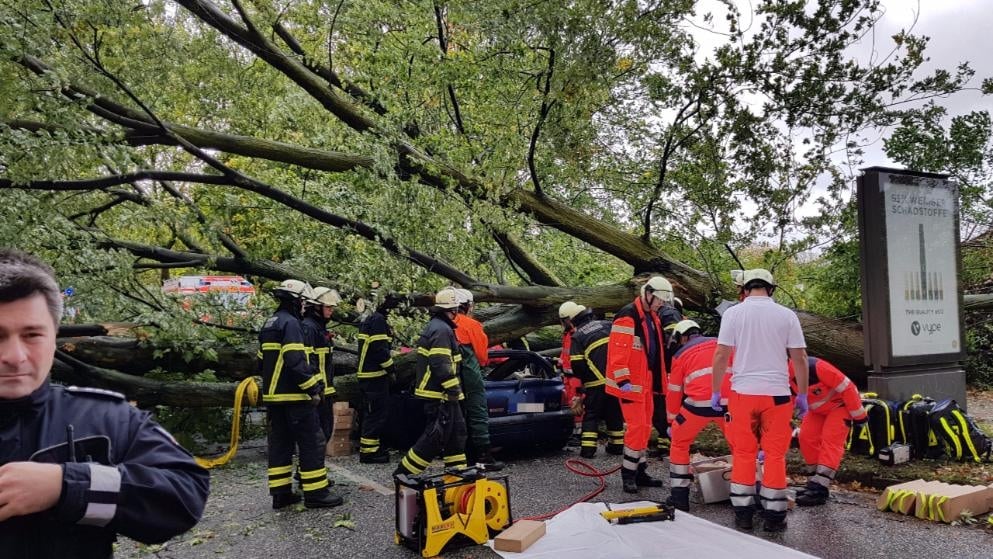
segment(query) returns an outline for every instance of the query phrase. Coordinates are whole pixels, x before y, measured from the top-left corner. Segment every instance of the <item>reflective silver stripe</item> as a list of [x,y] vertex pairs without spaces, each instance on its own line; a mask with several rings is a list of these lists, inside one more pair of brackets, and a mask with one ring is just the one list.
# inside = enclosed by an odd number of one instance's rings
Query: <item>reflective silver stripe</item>
[[818,474],[812,476],[808,478],[808,481],[818,484],[826,488],[830,486],[832,480],[822,475]]
[[681,478],[676,478],[672,477],[674,478],[670,478],[670,485],[672,488],[683,487],[690,487],[691,483],[691,479]]
[[697,407],[710,407],[710,400],[697,400],[690,398],[685,398],[682,403]]
[[689,465],[681,464],[670,464],[669,469],[670,473],[681,474],[689,474],[690,472]]
[[762,506],[765,510],[777,512],[786,512],[788,508],[788,503],[785,499],[781,500],[769,500],[763,499]]
[[816,475],[817,474],[823,475],[831,479],[835,478],[836,470],[835,470],[823,465],[817,465],[815,471]]
[[733,495],[730,498],[732,506],[739,507],[746,507],[754,505],[754,495],[743,496],[739,496]]
[[788,505],[787,500],[787,491],[784,489],[773,489],[763,486],[759,493],[762,503],[763,508],[770,511],[782,512],[787,510]]
[[710,376],[712,373],[712,367],[707,367],[695,371],[686,376],[684,380],[684,384],[687,384],[696,379],[705,376]]
[[[93,463],[89,463],[90,473],[90,482],[89,491],[118,494],[121,486],[121,473],[117,468]],[[104,527],[115,517],[117,507],[116,503],[92,503],[87,503],[87,507],[83,516],[77,524]]]
[[862,417],[866,415],[866,412],[864,408],[861,407],[857,410],[853,411],[849,411],[850,416],[854,418],[858,418]]
[[748,485],[740,484],[732,482],[730,485],[730,493],[738,495],[755,495],[755,485]]
[[823,399],[809,404],[809,410],[815,410],[819,408],[830,401],[830,395],[829,395]]
[[634,335],[635,329],[632,327],[613,325],[611,329],[611,334],[616,333],[626,334],[630,335]]
[[630,376],[630,370],[627,368],[619,368],[612,373],[616,383],[616,379],[623,378]]
[[668,386],[669,391],[676,392],[681,392],[682,390],[682,386],[680,385],[670,383]]
[[784,499],[787,497],[787,493],[786,489],[774,489],[763,486],[760,491],[759,494],[762,498],[774,500],[775,499]]
[[851,383],[850,379],[846,378],[845,380],[833,389],[832,392],[837,393],[843,392],[845,390],[849,387]]
[[631,461],[626,456],[622,462],[622,468],[630,470],[636,470],[638,465],[638,461]]
[[634,336],[632,343],[632,349],[639,350],[643,349],[643,343],[642,339],[638,336]]
[[675,414],[667,412],[667,419],[670,423],[671,422],[674,420],[675,420],[677,414]]

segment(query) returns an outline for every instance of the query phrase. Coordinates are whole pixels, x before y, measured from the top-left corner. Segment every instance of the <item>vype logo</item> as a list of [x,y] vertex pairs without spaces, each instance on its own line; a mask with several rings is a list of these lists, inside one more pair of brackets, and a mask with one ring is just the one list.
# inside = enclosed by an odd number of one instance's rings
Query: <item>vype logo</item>
[[926,323],[922,324],[918,321],[913,321],[910,327],[911,333],[915,336],[919,336],[923,331],[929,336],[941,331],[941,323]]

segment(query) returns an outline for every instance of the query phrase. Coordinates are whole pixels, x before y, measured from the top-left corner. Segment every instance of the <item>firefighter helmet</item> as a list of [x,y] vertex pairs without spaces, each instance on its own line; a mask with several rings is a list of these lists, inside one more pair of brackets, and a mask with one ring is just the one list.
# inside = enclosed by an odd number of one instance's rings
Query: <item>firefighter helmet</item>
[[676,324],[674,329],[675,333],[681,336],[685,334],[692,329],[701,330],[699,325],[693,320],[686,319],[681,321]]
[[452,287],[446,287],[436,293],[435,300],[435,306],[447,310],[452,310],[457,309],[459,305],[458,300],[458,295],[456,289]]
[[573,319],[582,312],[586,310],[585,306],[578,304],[573,301],[566,301],[560,305],[558,313],[560,319]]
[[312,299],[312,289],[310,285],[302,281],[294,279],[287,279],[280,283],[273,291],[274,295],[278,298],[301,299]]
[[317,304],[329,307],[335,307],[339,305],[342,300],[339,294],[336,290],[321,286],[313,289],[312,294],[311,303]]
[[668,280],[661,276],[652,276],[641,288],[641,293],[643,297],[648,293],[653,293],[665,302],[672,303],[674,296],[673,288],[671,284]]
[[466,289],[456,289],[457,298],[457,302],[461,305],[474,303],[474,298],[472,292]]

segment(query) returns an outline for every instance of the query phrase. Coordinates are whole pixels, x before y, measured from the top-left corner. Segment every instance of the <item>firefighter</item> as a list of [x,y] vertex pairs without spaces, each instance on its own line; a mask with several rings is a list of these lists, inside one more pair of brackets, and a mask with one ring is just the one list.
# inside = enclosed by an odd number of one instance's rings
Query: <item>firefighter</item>
[[797,505],[804,506],[822,505],[828,500],[829,488],[843,457],[848,433],[854,424],[860,424],[868,420],[857,386],[836,367],[823,359],[808,357],[809,387],[807,392],[809,411],[802,420],[799,436],[800,451],[804,459],[809,477],[804,490],[796,499]]
[[577,313],[566,318],[574,329],[570,346],[570,357],[573,373],[582,383],[585,410],[582,429],[580,455],[584,458],[591,458],[596,455],[597,447],[598,427],[600,420],[604,420],[608,437],[607,454],[621,455],[624,447],[623,419],[617,398],[606,393],[605,388],[607,382],[604,373],[607,363],[607,348],[612,324],[605,320],[595,320],[592,311],[579,305],[567,311]]
[[160,544],[191,529],[200,520],[208,496],[210,476],[176,440],[145,412],[129,404],[122,394],[106,390],[51,384],[50,375],[56,351],[56,335],[63,312],[62,295],[51,267],[35,257],[18,251],[0,248],[0,556],[7,558],[58,559],[106,559],[112,557],[118,534],[148,544]]
[[389,412],[390,381],[393,365],[391,350],[392,344],[392,331],[387,321],[388,307],[385,303],[381,305],[360,324],[358,339],[358,349],[359,355],[356,375],[364,406],[361,427],[359,458],[361,463],[389,463],[389,453],[381,444],[381,436],[387,423]]
[[639,486],[661,487],[662,481],[648,476],[645,453],[650,435],[654,408],[653,389],[664,391],[666,373],[664,363],[664,346],[662,326],[657,313],[664,303],[673,297],[672,287],[669,281],[659,275],[651,278],[641,287],[640,294],[632,303],[624,307],[617,313],[611,329],[608,345],[606,391],[620,400],[622,412],[626,425],[621,473],[625,492],[636,493]]
[[426,400],[424,410],[427,420],[424,432],[401,460],[393,474],[417,475],[424,471],[435,457],[442,453],[446,467],[465,468],[467,462],[465,453],[466,427],[459,402],[465,399],[458,378],[458,370],[461,359],[459,345],[454,332],[458,301],[456,289],[448,287],[436,293],[431,319],[422,332],[417,342],[416,371],[414,396]]
[[791,422],[794,410],[786,354],[794,361],[798,394],[796,408],[802,416],[806,411],[808,375],[804,337],[796,313],[771,299],[776,285],[771,273],[763,269],[744,270],[741,283],[744,297],[743,302],[728,309],[723,316],[713,361],[711,408],[722,411],[720,387],[733,349],[735,355],[728,408],[729,416],[728,432],[733,455],[731,487],[731,500],[735,510],[735,526],[743,530],[751,530],[753,525],[757,455],[761,447],[765,455],[762,487],[758,495],[764,512],[764,530],[772,532],[786,530],[786,457],[792,433]]
[[[689,511],[689,488],[692,478],[689,468],[690,460],[690,446],[701,430],[711,424],[716,424],[727,437],[726,423],[724,416],[725,410],[713,410],[710,405],[712,361],[717,345],[717,338],[703,336],[698,324],[691,320],[683,320],[676,324],[673,334],[680,346],[673,356],[666,399],[667,420],[671,423],[670,476],[671,495],[667,503],[685,511]],[[730,386],[730,375],[726,375],[722,385],[721,405],[726,407]]]
[[315,287],[311,294],[313,298],[306,300],[302,327],[311,367],[316,371],[324,385],[323,397],[317,408],[319,421],[325,440],[329,440],[332,434],[333,422],[332,406],[335,393],[333,368],[331,354],[333,350],[327,324],[341,300],[337,291],[326,287]]
[[260,373],[263,379],[263,401],[268,411],[268,483],[274,509],[280,509],[300,501],[300,496],[292,492],[293,456],[295,448],[299,453],[299,466],[304,505],[309,508],[324,508],[342,505],[343,498],[331,493],[328,488],[327,470],[324,464],[324,442],[315,407],[324,394],[324,383],[309,363],[301,323],[302,302],[312,297],[310,286],[301,281],[290,279],[282,282],[272,293],[279,303],[277,310],[264,324],[259,335],[260,349]]
[[582,381],[573,374],[570,353],[571,341],[574,328],[570,318],[587,308],[572,301],[566,301],[560,305],[559,310],[560,324],[563,328],[562,345],[558,361],[562,371],[565,397],[574,416],[574,430],[567,446],[579,446],[582,429],[582,424],[584,415],[583,404]]
[[474,299],[470,290],[456,289],[459,306],[454,321],[456,326],[455,334],[459,344],[461,358],[460,381],[465,398],[463,408],[468,433],[467,456],[471,457],[470,463],[482,465],[485,469],[498,471],[505,465],[492,457],[490,446],[488,407],[482,370],[488,363],[488,338],[480,322],[471,317],[474,306]]

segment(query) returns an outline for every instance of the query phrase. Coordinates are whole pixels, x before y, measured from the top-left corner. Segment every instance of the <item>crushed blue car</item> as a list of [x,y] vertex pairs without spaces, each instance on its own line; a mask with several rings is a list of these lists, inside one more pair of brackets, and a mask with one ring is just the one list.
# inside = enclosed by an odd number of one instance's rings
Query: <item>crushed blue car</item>
[[[489,351],[490,365],[483,369],[489,416],[489,428],[492,448],[526,448],[559,449],[565,446],[573,430],[574,417],[564,400],[564,382],[549,359],[531,351],[502,349]],[[424,430],[423,400],[413,397],[407,389],[391,396],[390,417],[382,441],[389,447],[405,450],[413,444]]]

